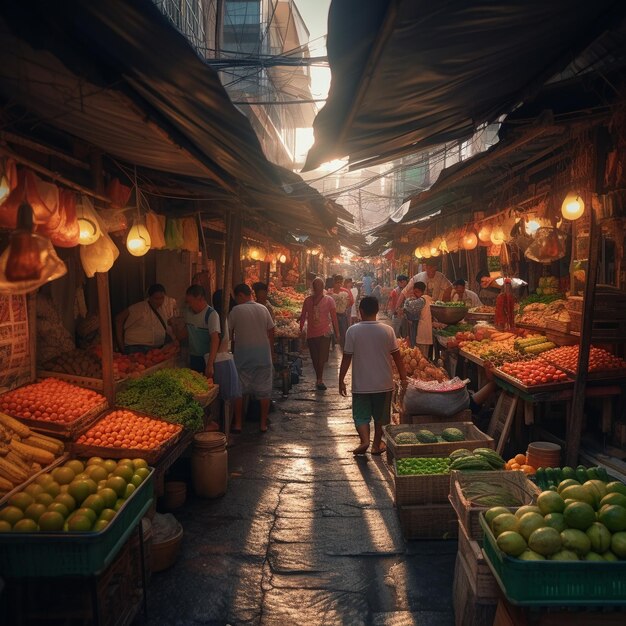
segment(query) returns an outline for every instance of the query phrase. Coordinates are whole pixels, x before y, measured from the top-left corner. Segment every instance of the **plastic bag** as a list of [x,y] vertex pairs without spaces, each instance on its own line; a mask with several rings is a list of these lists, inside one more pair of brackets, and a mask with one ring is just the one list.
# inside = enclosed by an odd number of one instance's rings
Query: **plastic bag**
[[86,275],[90,278],[94,276],[96,272],[104,273],[110,270],[119,255],[119,250],[107,233],[100,218],[96,214],[96,218],[101,231],[101,235],[95,243],[86,246],[80,245],[80,256],[82,265]]
[[525,252],[525,257],[529,259],[540,263],[549,264],[562,258],[566,255],[566,243],[567,237],[566,233],[556,228],[543,227],[538,229],[533,241]]
[[33,220],[36,225],[44,225],[51,231],[55,230],[62,221],[58,211],[59,199],[59,192],[57,187],[51,183],[47,183],[38,178],[31,170],[21,169],[17,174],[17,183],[0,209],[0,227],[14,229],[17,225],[17,215],[19,206],[26,201],[33,209]]
[[66,189],[59,189],[59,213],[61,220],[56,229],[51,230],[48,225],[38,230],[40,232],[49,236],[54,245],[60,247],[73,247],[79,244],[80,231],[76,211],[76,194]]
[[196,219],[192,217],[182,218],[183,243],[182,248],[188,251],[197,253],[199,250],[199,239]]
[[431,415],[435,417],[450,417],[469,407],[469,394],[465,386],[460,389],[449,391],[424,391],[417,388],[416,386],[409,384],[404,395],[403,402],[403,410],[406,415]]
[[165,233],[166,248],[172,250],[182,249],[184,243],[184,239],[182,225],[182,220],[178,219],[167,218]]
[[116,178],[114,178],[107,187],[106,191],[106,195],[110,198],[112,206],[119,209],[126,207],[130,198],[132,190],[130,187],[124,185]]
[[166,247],[165,235],[164,234],[166,217],[150,211],[146,215],[146,227],[151,239],[151,249],[162,249]]

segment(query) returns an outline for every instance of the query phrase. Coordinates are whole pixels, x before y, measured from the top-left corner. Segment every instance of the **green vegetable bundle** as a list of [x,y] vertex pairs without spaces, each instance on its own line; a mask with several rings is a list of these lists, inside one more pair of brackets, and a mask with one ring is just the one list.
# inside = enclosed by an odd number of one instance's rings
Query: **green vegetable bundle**
[[396,462],[399,475],[420,475],[443,474],[449,473],[450,460],[446,457],[434,457],[430,458],[424,457],[418,458],[410,458],[398,459]]
[[179,382],[185,390],[195,395],[200,395],[208,393],[210,389],[207,378],[201,374],[188,368],[166,368],[159,370],[161,377],[167,376]]
[[187,390],[179,379],[171,374],[172,370],[161,370],[150,375],[129,381],[125,390],[117,395],[117,404],[123,407],[138,410],[173,423],[177,423],[190,430],[197,431],[203,427],[203,408],[195,401],[191,392]]

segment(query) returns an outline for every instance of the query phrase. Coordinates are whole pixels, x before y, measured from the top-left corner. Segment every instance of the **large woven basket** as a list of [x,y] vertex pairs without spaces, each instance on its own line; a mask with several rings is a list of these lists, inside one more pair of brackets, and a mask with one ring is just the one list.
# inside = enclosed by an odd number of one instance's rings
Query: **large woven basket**
[[397,469],[397,465],[394,460],[393,467],[393,471],[395,486],[395,501],[397,506],[406,505],[441,504],[447,504],[450,487],[450,474],[407,475],[399,475]]
[[458,524],[455,513],[450,504],[433,504],[417,506],[398,506],[398,514],[404,537],[408,540],[415,539],[452,539],[457,536]]

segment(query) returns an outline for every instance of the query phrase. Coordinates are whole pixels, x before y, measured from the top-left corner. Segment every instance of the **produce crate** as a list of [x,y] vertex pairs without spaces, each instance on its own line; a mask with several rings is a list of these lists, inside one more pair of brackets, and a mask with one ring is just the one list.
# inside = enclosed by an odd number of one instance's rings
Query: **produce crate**
[[626,606],[626,561],[608,562],[578,561],[524,561],[510,557],[499,550],[495,539],[482,514],[479,520],[484,531],[483,550],[492,571],[502,591],[512,604],[530,606]]
[[397,506],[431,504],[435,503],[448,505],[448,497],[450,486],[450,474],[408,475],[399,475],[397,469],[397,464],[394,459],[393,468],[393,472],[395,487],[395,502]]
[[496,602],[499,595],[499,590],[498,585],[488,564],[485,558],[479,543],[469,537],[467,531],[459,519],[458,536],[458,553],[463,559],[473,586],[476,598],[485,601],[489,601]]
[[[509,488],[512,495],[520,499],[522,504],[532,504],[541,491],[536,485],[529,480],[523,472],[513,471],[471,472],[453,471],[451,472],[450,501],[458,516],[460,524],[464,527],[471,539],[480,540],[483,535],[482,527],[479,519],[480,515],[492,506],[479,506],[473,503],[464,496],[463,487],[477,480],[488,482],[495,485],[503,485]],[[513,513],[518,507],[508,507]]]
[[104,400],[86,413],[70,423],[65,423],[46,421],[29,418],[15,417],[34,431],[43,433],[56,438],[67,440],[75,439],[79,433],[89,428],[108,407],[108,402]]
[[[391,456],[398,458],[433,456],[446,456],[455,450],[462,448],[472,450],[480,447],[495,448],[494,439],[481,431],[472,422],[452,422],[450,423],[428,423],[420,425],[389,425],[383,426],[383,432],[385,436],[387,448]],[[399,444],[395,442],[395,436],[404,432],[416,433],[420,430],[428,430],[439,436],[445,428],[456,428],[462,431],[465,437],[464,441],[442,442],[431,444]]]
[[565,322],[550,318],[546,318],[546,329],[558,332],[567,334],[570,330],[570,322],[568,321]]
[[[167,453],[173,448],[185,429],[182,429],[165,442],[158,448],[149,450],[126,448],[120,448],[73,443],[71,449],[74,456],[85,457],[99,456],[103,458],[119,459],[126,458],[132,459],[137,458],[143,458],[149,465],[154,465]],[[141,412],[134,409],[127,409],[119,408],[115,410],[129,410],[138,415],[144,416],[157,421],[167,421]],[[95,424],[91,423],[88,427],[84,428],[78,436],[86,431]],[[104,419],[112,410],[101,415],[99,419]]]
[[472,414],[470,409],[463,410],[453,416],[445,417],[430,415],[419,415],[407,414],[400,408],[400,424],[406,424],[421,425],[434,422],[446,424],[471,421]]
[[477,596],[476,583],[472,576],[469,566],[459,551],[456,559],[453,583],[453,607],[455,618],[455,626],[464,626],[478,624],[493,624],[498,601],[490,598],[481,598]]
[[143,516],[151,506],[154,488],[154,470],[151,468],[150,474],[126,501],[117,514],[105,529],[99,532],[68,532],[0,533],[0,570],[6,578],[35,578],[65,576],[93,576],[98,574],[109,566]]
[[398,514],[403,534],[406,540],[421,539],[452,539],[457,537],[458,525],[455,513],[450,504],[430,504],[417,506],[398,506]]

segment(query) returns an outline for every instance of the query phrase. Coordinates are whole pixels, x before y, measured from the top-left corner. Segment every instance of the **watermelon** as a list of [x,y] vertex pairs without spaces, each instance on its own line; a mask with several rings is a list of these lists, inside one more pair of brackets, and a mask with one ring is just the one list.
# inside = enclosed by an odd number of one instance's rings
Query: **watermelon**
[[464,441],[465,437],[463,433],[460,429],[456,428],[447,428],[443,430],[441,435],[444,440],[449,442],[458,441]]

